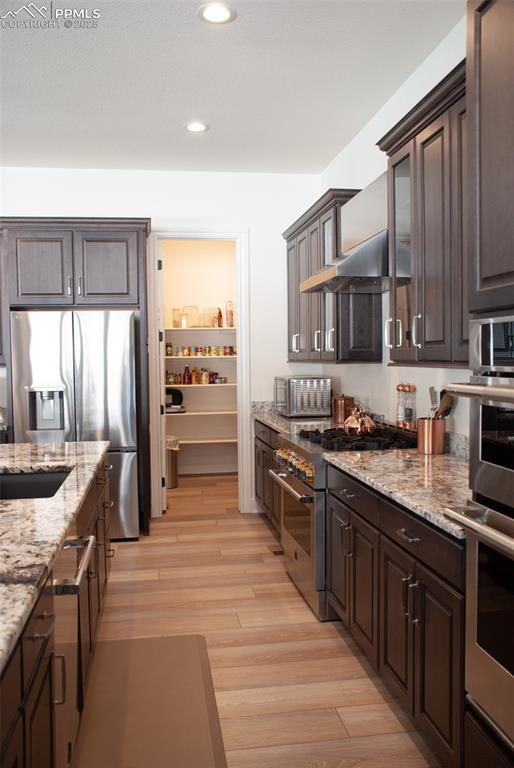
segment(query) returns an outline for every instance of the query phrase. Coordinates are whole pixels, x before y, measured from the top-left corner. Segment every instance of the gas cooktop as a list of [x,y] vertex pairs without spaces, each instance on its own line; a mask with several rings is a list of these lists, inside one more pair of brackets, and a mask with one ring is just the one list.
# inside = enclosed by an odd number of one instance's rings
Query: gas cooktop
[[416,435],[405,430],[386,425],[379,424],[374,433],[361,436],[347,435],[342,428],[331,428],[323,431],[317,430],[299,430],[299,437],[319,446],[326,451],[354,451],[400,449],[412,448],[416,447],[417,440]]

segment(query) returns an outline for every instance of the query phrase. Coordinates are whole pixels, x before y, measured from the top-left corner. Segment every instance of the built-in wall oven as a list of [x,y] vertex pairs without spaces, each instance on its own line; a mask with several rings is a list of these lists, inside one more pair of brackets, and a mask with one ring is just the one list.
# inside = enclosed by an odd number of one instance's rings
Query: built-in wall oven
[[470,487],[473,493],[473,502],[462,508],[447,510],[448,515],[465,525],[467,536],[467,551],[466,668],[465,675],[468,698],[509,746],[514,750],[514,316],[500,315],[472,320],[470,324],[471,365],[474,373],[469,383],[451,385],[450,391],[470,398]]

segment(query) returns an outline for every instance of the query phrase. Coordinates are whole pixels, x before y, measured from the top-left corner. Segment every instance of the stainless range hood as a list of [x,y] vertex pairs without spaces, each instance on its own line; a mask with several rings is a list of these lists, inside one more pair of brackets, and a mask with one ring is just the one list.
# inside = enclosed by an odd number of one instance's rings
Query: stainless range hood
[[[387,173],[384,173],[343,206],[340,213],[339,238],[341,256],[332,264],[304,281],[300,285],[300,291],[304,293],[326,292],[331,293],[380,293],[389,289],[387,210]],[[406,248],[403,255],[400,251],[397,255],[397,277],[407,280],[410,276],[410,254]]]

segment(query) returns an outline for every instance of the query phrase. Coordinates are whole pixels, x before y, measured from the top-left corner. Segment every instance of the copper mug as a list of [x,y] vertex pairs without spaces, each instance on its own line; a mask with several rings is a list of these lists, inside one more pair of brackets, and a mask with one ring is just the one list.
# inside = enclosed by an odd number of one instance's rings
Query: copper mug
[[341,396],[335,395],[332,400],[332,422],[334,426],[343,426],[345,421],[351,414],[353,410],[355,402],[353,397],[349,397],[342,395]]
[[427,418],[417,418],[417,450],[418,454],[433,455],[445,454],[445,435],[446,421],[442,418],[435,419]]

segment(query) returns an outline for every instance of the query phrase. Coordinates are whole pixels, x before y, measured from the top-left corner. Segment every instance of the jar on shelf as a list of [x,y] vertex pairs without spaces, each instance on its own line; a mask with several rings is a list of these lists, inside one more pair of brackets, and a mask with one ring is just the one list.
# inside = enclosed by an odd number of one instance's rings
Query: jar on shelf
[[169,357],[173,355],[173,349],[172,344],[168,342],[167,344],[166,342],[165,350],[166,356]]

